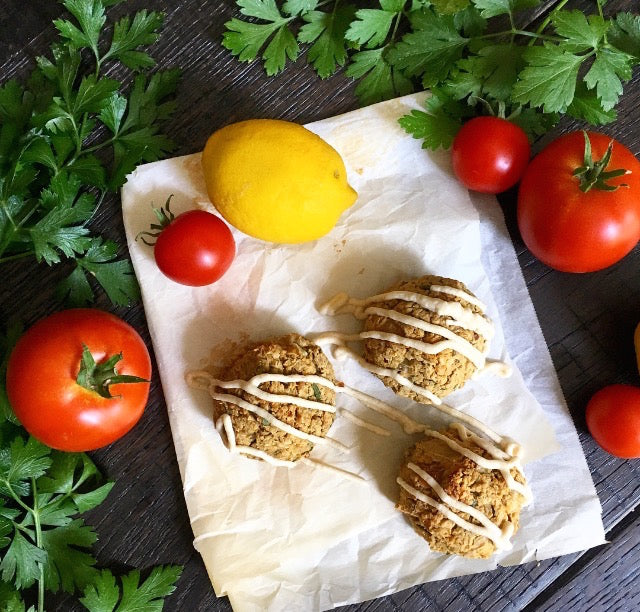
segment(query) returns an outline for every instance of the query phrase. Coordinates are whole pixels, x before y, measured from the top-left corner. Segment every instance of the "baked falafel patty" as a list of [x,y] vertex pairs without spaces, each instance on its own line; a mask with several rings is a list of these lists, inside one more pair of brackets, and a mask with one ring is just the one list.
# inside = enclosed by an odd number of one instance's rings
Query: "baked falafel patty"
[[[418,534],[426,540],[433,551],[473,558],[487,558],[497,550],[495,539],[500,540],[500,534],[506,532],[509,538],[517,530],[520,511],[525,502],[525,497],[519,492],[511,488],[499,470],[483,468],[471,459],[459,453],[442,440],[432,437],[428,437],[413,446],[407,453],[399,474],[400,493],[396,508],[405,514]],[[489,454],[468,438],[463,441],[454,427],[442,432],[448,438],[481,457],[490,458]],[[425,479],[425,473],[450,497],[459,502],[484,515],[480,519],[449,504]],[[473,527],[459,525],[432,504],[418,498],[423,496],[443,505],[447,512],[451,512]],[[525,480],[519,469],[511,468],[510,473],[516,482],[525,485]],[[498,537],[487,537],[487,518],[492,530]]]
[[[269,374],[291,376],[299,375],[318,376],[336,384],[333,367],[319,346],[298,334],[290,334],[250,345],[243,354],[233,362],[225,373],[226,381],[249,381],[257,375]],[[335,414],[335,391],[319,382],[268,380],[257,385],[260,390],[269,394],[284,396],[292,396],[327,406],[327,410],[300,406],[292,403],[261,399],[252,393],[239,388],[221,389],[226,394],[233,395],[267,412],[279,421],[303,433],[324,438],[333,422]],[[215,423],[225,414],[230,416],[236,446],[250,447],[283,461],[296,461],[308,455],[314,446],[312,441],[285,431],[262,416],[232,402],[214,399],[213,403]]]
[[[441,398],[462,387],[484,362],[484,355],[492,329],[491,321],[483,314],[484,307],[462,282],[452,279],[430,275],[398,283],[380,294],[396,293],[405,294],[406,299],[389,298],[383,301],[368,303],[367,313],[375,310],[376,314],[368,314],[364,322],[365,333],[371,332],[395,335],[397,341],[369,337],[364,340],[364,358],[373,365],[393,370],[414,384]],[[377,376],[397,394],[421,402],[425,397],[389,376]],[[420,296],[426,296],[422,304],[417,302]],[[464,328],[460,323],[459,318],[464,318]]]

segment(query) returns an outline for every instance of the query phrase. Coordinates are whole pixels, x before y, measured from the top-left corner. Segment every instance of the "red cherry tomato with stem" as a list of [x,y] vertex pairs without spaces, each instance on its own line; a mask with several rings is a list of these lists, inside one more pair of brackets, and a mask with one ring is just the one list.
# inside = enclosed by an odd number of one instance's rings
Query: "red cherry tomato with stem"
[[520,127],[505,119],[491,116],[482,116],[471,119],[462,126],[455,138],[452,147],[452,160],[454,172],[459,180],[469,189],[484,193],[497,194],[505,191],[516,184],[520,179],[528,163],[530,155],[530,147],[527,135]]
[[601,133],[577,131],[560,137],[551,143],[534,158],[526,170],[519,187],[517,216],[519,229],[526,246],[543,263],[558,270],[578,273],[596,271],[614,264],[632,250],[640,238],[640,161],[622,144]]
[[[235,256],[236,248],[232,232],[222,219],[211,213],[203,210],[191,210],[175,216],[170,210],[171,195],[167,200],[164,208],[154,210],[159,223],[151,226],[156,231],[140,232],[137,237],[141,237],[146,244],[154,246],[154,255],[156,263],[163,274],[177,283],[190,286],[203,286],[211,284],[221,278],[229,268]],[[148,242],[143,236],[155,237],[155,243]]]
[[607,386],[595,393],[587,405],[586,412],[586,419],[588,428],[595,440],[603,449],[611,454],[621,458],[640,458],[640,388],[634,386],[621,384],[616,384]]
[[31,435],[52,448],[72,452],[93,450],[109,444],[126,434],[141,418],[148,398],[151,363],[146,345],[135,329],[115,315],[95,309],[71,309],[56,313],[40,320],[23,334],[12,351],[7,365],[6,382],[9,401],[18,419]]

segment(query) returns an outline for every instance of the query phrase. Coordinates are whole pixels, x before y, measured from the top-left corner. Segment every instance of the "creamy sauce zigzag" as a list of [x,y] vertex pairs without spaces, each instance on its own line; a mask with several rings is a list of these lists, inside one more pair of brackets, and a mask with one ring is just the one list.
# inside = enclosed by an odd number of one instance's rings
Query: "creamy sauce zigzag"
[[260,417],[269,425],[276,427],[289,434],[311,442],[315,444],[327,444],[346,451],[346,446],[339,442],[328,437],[317,436],[300,430],[278,419],[267,410],[249,402],[236,395],[217,392],[217,388],[241,390],[258,398],[274,403],[292,404],[300,407],[335,412],[335,408],[322,402],[309,400],[292,395],[282,394],[272,394],[259,389],[258,385],[265,382],[275,381],[280,382],[308,382],[314,384],[321,384],[336,389],[336,385],[326,378],[315,375],[297,375],[261,374],[253,377],[249,380],[239,380],[227,381],[216,379],[205,371],[196,371],[187,374],[187,383],[195,387],[207,390],[212,398],[222,402],[231,403]]
[[[472,362],[476,369],[474,377],[482,373],[490,373],[502,377],[508,377],[511,373],[511,367],[504,362],[487,360],[488,342],[485,351],[480,351],[470,342],[448,326],[459,327],[477,332],[488,341],[494,334],[493,324],[483,313],[487,307],[472,294],[460,289],[443,285],[431,285],[431,290],[452,295],[464,300],[478,309],[480,313],[456,301],[452,302],[410,291],[391,291],[362,299],[353,298],[344,293],[339,293],[318,308],[320,312],[328,315],[351,314],[358,319],[364,319],[371,315],[386,317],[408,326],[441,336],[443,340],[433,343],[424,342],[399,335],[375,330],[363,331],[356,335],[343,336],[342,341],[376,339],[402,345],[430,355],[436,354],[446,349],[454,350]],[[369,305],[375,303],[386,302],[392,300],[399,300],[413,302],[425,309],[446,318],[447,325],[437,325],[392,309]],[[438,403],[438,398],[426,389],[413,389],[410,382],[399,373],[386,368],[386,373],[378,375],[390,377],[400,384],[427,398],[433,403]],[[317,339],[327,342],[329,336],[320,334]],[[374,370],[361,361],[361,365],[373,372]]]
[[[511,368],[503,362],[487,362],[484,352],[480,351],[448,326],[474,330],[489,340],[495,332],[491,323],[483,314],[486,309],[485,305],[473,295],[463,290],[445,285],[432,285],[431,290],[452,295],[476,307],[479,313],[459,302],[452,302],[413,292],[391,291],[363,299],[350,298],[346,293],[339,293],[318,309],[321,313],[331,315],[348,313],[361,320],[371,315],[389,318],[404,324],[441,336],[443,340],[431,344],[385,332],[365,331],[358,334],[341,334],[337,332],[327,332],[315,335],[313,340],[320,345],[331,345],[334,358],[343,359],[349,357],[374,374],[390,378],[422,397],[443,412],[461,421],[452,425],[462,441],[471,440],[488,454],[489,458],[479,455],[460,443],[415,421],[399,410],[358,390],[344,387],[342,391],[400,424],[407,434],[421,433],[440,440],[453,450],[472,460],[481,468],[499,471],[508,487],[523,496],[525,505],[532,499],[529,487],[513,478],[512,469],[524,477],[520,463],[521,449],[513,440],[499,435],[477,419],[443,403],[441,399],[427,389],[416,385],[396,371],[371,364],[347,346],[348,342],[370,338],[374,338],[403,345],[431,355],[449,347],[467,358],[476,366],[476,373],[489,371],[499,376],[509,376]],[[409,468],[430,486],[440,500],[434,499],[417,490],[401,478],[396,481],[414,497],[436,508],[462,528],[492,540],[498,549],[507,548],[515,527],[510,523],[501,529],[476,509],[453,498],[426,472],[414,464],[409,464]],[[433,324],[391,309],[370,305],[391,300],[410,301],[447,319],[447,326]],[[475,519],[479,525],[463,519],[453,511],[464,512]],[[481,432],[483,437],[468,430],[463,422]]]
[[[515,479],[511,472],[514,468],[524,478],[521,463],[521,447],[510,438],[502,437],[483,425],[483,429],[491,433],[496,440],[492,441],[481,437],[468,430],[462,423],[452,423],[453,427],[462,440],[471,440],[486,451],[491,458],[484,457],[464,446],[459,442],[412,419],[400,410],[358,390],[345,386],[342,391],[369,407],[401,425],[406,434],[420,433],[441,440],[453,450],[468,458],[484,469],[495,470],[500,472],[509,488],[523,496],[525,506],[531,501],[532,497],[529,487]],[[462,528],[481,536],[487,537],[493,541],[499,551],[510,547],[509,541],[515,527],[509,523],[501,529],[476,509],[449,496],[431,476],[414,464],[407,465],[433,488],[441,501],[437,501],[412,487],[401,478],[397,478],[398,484],[417,499],[436,508]],[[451,509],[465,512],[480,522],[480,525],[466,521],[454,513]],[[463,413],[458,413],[461,419],[474,423],[481,423]]]
[[[411,419],[401,411],[367,394],[316,375],[259,374],[248,380],[221,381],[204,372],[194,372],[187,375],[190,386],[206,389],[214,399],[235,404],[258,415],[269,424],[289,433],[318,444],[330,444],[343,450],[347,448],[337,441],[302,432],[277,419],[267,411],[233,394],[220,393],[217,389],[240,389],[264,401],[275,403],[289,403],[305,408],[335,412],[335,407],[290,395],[268,393],[258,388],[261,383],[273,381],[314,383],[353,397],[369,408],[400,424],[407,434],[421,433],[440,440],[484,469],[500,471],[508,487],[523,496],[526,504],[532,499],[529,487],[515,479],[511,473],[514,469],[524,478],[520,462],[521,448],[513,440],[499,435],[477,419],[443,403],[441,399],[427,389],[416,385],[396,371],[371,364],[348,347],[345,343],[370,338],[401,344],[428,354],[434,354],[449,348],[468,358],[479,371],[491,371],[503,377],[510,374],[509,366],[501,362],[487,362],[484,354],[449,327],[433,324],[403,313],[369,304],[395,300],[411,301],[446,318],[449,325],[475,331],[489,340],[494,332],[491,322],[482,314],[485,310],[484,304],[474,296],[462,290],[444,285],[432,285],[431,290],[453,295],[476,307],[480,313],[457,302],[452,302],[408,291],[392,291],[359,300],[342,293],[335,296],[319,310],[330,315],[350,313],[360,320],[372,315],[386,317],[440,336],[444,339],[432,344],[385,332],[365,331],[358,334],[322,333],[312,337],[318,345],[332,345],[334,357],[338,359],[349,357],[374,374],[391,378],[425,399],[443,412],[462,421],[482,433],[484,437],[471,432],[461,421],[452,425],[461,440],[474,442],[488,454],[489,458],[478,454],[445,435]],[[414,497],[433,506],[462,528],[492,540],[498,549],[506,549],[514,529],[512,523],[500,528],[478,510],[453,498],[427,473],[415,464],[408,464],[409,468],[430,486],[438,497],[438,501],[417,490],[401,478],[396,481]],[[294,466],[297,462],[280,460],[251,447],[237,446],[230,416],[224,413],[216,423],[216,429],[225,436],[229,450],[257,457],[275,465]],[[357,425],[379,435],[390,435],[389,431],[341,409],[340,413]],[[362,477],[307,457],[301,461],[331,469],[348,477],[362,481]],[[480,524],[472,523],[461,518],[453,510],[466,513]]]

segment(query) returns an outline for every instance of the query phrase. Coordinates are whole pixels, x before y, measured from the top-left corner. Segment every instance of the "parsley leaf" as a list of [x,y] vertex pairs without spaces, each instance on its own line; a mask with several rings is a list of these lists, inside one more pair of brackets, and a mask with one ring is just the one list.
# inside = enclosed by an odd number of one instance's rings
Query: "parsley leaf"
[[116,262],[114,251],[92,233],[91,222],[107,191],[116,191],[138,163],[160,159],[173,149],[173,143],[160,132],[160,124],[172,115],[174,107],[171,97],[177,85],[178,71],[161,71],[151,75],[137,75],[131,86],[104,75],[104,64],[118,62],[136,71],[154,65],[144,48],[157,40],[163,17],[161,13],[143,10],[120,18],[110,29],[105,9],[120,0],[61,0],[69,15],[54,22],[61,41],[52,45],[50,56],[37,58],[36,65],[25,86],[12,79],[0,87],[0,262],[26,256],[53,265],[67,259],[76,260],[77,270],[62,292],[82,303],[92,302],[94,294],[84,274],[89,273],[119,305],[137,297],[137,289],[128,262]]
[[135,70],[150,68],[155,65],[155,61],[148,53],[141,51],[140,47],[150,45],[157,41],[164,17],[162,13],[156,12],[149,12],[143,9],[132,16],[124,16],[114,25],[112,38],[110,47],[101,59],[102,63],[109,60],[118,60],[128,67]]
[[93,238],[90,246],[82,256],[75,259],[76,269],[59,285],[58,292],[59,297],[66,297],[69,303],[76,306],[80,306],[93,301],[93,291],[89,278],[94,278],[104,289],[111,301],[117,305],[126,305],[139,298],[139,287],[130,260],[117,260],[118,252],[118,245],[111,241],[103,242],[101,238]]
[[333,74],[339,66],[343,66],[347,59],[347,52],[345,44],[345,35],[355,11],[351,5],[340,6],[332,13],[320,11],[311,11],[304,13],[303,18],[306,23],[299,29],[298,40],[302,43],[313,43],[307,52],[308,59],[314,67],[321,78],[326,78]]
[[163,598],[175,591],[175,583],[181,575],[182,568],[178,566],[158,566],[153,569],[144,581],[140,584],[140,572],[136,569],[121,577],[122,591],[117,586],[115,577],[107,570],[102,570],[98,579],[85,590],[84,595],[80,600],[89,612],[132,612],[140,610],[147,612],[161,612],[163,608]]
[[347,39],[356,43],[362,46],[365,45],[370,48],[373,48],[381,45],[385,42],[391,28],[396,12],[376,9],[360,9],[355,14],[356,19],[350,25],[345,35]]
[[540,0],[473,0],[473,4],[480,10],[482,17],[487,18],[503,15],[508,15],[512,16],[519,11],[534,7],[540,4]]
[[81,600],[89,609],[125,612],[162,610],[162,599],[173,590],[183,568],[176,566],[160,566],[152,569],[147,579],[141,583],[137,569],[122,578],[122,594],[110,572],[97,570],[91,548],[97,537],[96,533],[77,516],[102,502],[113,486],[112,482],[104,482],[95,465],[86,454],[53,451],[16,428],[8,445],[3,438],[0,448],[0,549],[4,549],[0,566],[0,599],[4,609],[25,611],[19,592],[38,583],[38,609],[44,609],[43,591],[76,593],[84,591],[85,595]]
[[353,56],[353,61],[346,70],[347,77],[362,78],[356,89],[356,93],[361,101],[365,104],[369,104],[411,92],[413,87],[411,81],[387,62],[384,55],[384,48],[360,51]]
[[530,47],[524,52],[524,57],[528,64],[519,75],[519,80],[515,85],[513,91],[513,98],[516,102],[529,103],[534,106],[541,106],[547,113],[560,112],[565,112],[573,99],[578,75],[583,58],[556,45],[545,44],[541,47]]
[[584,83],[580,83],[576,88],[576,92],[572,102],[567,109],[567,113],[573,117],[579,120],[585,121],[591,124],[604,125],[612,122],[617,119],[617,113],[614,108],[607,111],[603,109],[602,104],[593,91],[588,91]]
[[577,49],[584,50],[597,48],[603,40],[609,26],[603,18],[597,15],[592,15],[588,17],[580,11],[575,10],[573,11],[557,11],[553,17],[552,22],[557,34],[567,39],[567,42]]
[[24,603],[18,591],[9,584],[0,580],[0,602],[3,602],[3,612],[25,612],[26,608]]
[[308,11],[311,11],[316,9],[319,3],[319,0],[288,0],[284,2],[282,9],[285,13],[289,15],[300,15]]
[[622,80],[630,80],[632,76],[631,56],[605,48],[600,51],[584,78],[585,83],[589,89],[595,88],[597,96],[601,102],[603,110],[608,111],[613,109],[623,91]]
[[55,20],[54,24],[60,32],[62,36],[66,38],[75,46],[79,48],[85,47],[94,50],[97,54],[97,48],[101,31],[106,21],[103,3],[99,0],[62,0],[62,3],[65,7],[77,20],[78,26],[67,20],[61,19]]
[[608,36],[609,43],[617,48],[633,57],[635,64],[640,63],[640,15],[634,15],[628,12],[622,12],[617,15],[613,21],[611,30]]
[[391,66],[404,72],[409,77],[422,75],[422,82],[425,87],[433,86],[447,77],[450,73],[455,62],[460,59],[469,39],[461,35],[457,30],[452,16],[438,16],[432,11],[427,10],[418,14],[413,20],[414,31],[404,36],[396,46],[389,50],[387,58]]
[[47,559],[47,555],[46,551],[29,541],[16,526],[13,535],[10,546],[5,553],[0,566],[0,574],[3,581],[13,583],[16,589],[21,590],[32,586],[38,579],[40,575],[40,566],[45,563]]
[[294,17],[286,17],[282,15],[274,0],[237,0],[243,15],[260,19],[268,23],[257,23],[245,21],[235,18],[225,24],[227,29],[223,37],[223,46],[228,49],[242,61],[252,61],[256,59],[267,42],[271,38],[262,55],[265,65],[265,69],[268,75],[275,75],[284,68],[287,58],[295,60],[299,51],[299,47],[293,34],[287,25]]
[[63,526],[43,530],[41,544],[47,555],[44,565],[44,580],[46,588],[54,593],[62,590],[68,593],[73,593],[91,583],[95,577],[97,571],[94,566],[96,562],[95,558],[87,551],[95,543],[97,536],[93,529],[85,524],[81,519],[76,519]]
[[431,95],[425,101],[426,112],[415,110],[399,119],[400,125],[415,138],[423,140],[423,148],[434,149],[441,148],[448,148],[451,144],[462,123],[462,120],[474,113],[470,107],[452,98],[446,93],[434,87]]
[[32,478],[37,478],[43,475],[51,465],[50,452],[52,450],[31,437],[26,441],[17,435],[8,447],[4,446],[0,448],[0,496],[27,496],[31,491],[30,482]]
[[[563,112],[596,125],[611,122],[625,83],[633,77],[633,68],[640,63],[640,15],[622,11],[609,19],[602,9],[606,0],[596,0],[598,10],[592,14],[551,6],[545,10],[540,0],[378,0],[356,10],[338,0],[286,0],[235,0],[246,20],[235,18],[227,22],[223,42],[241,61],[262,57],[270,75],[283,70],[287,59],[297,59],[299,50],[292,41],[298,25],[297,43],[312,45],[304,56],[323,79],[345,66],[345,75],[358,80],[355,92],[361,104],[369,104],[414,91],[420,86],[458,103],[464,111],[440,114],[442,110],[412,113],[400,123],[413,135],[421,134],[427,147],[446,146],[462,118],[491,111],[519,123],[531,137],[539,136],[556,124]],[[521,26],[536,16],[535,29]],[[338,20],[339,11],[344,11],[344,18]]]
[[[6,422],[18,425],[18,421],[10,405],[7,394],[5,385],[7,365],[10,353],[21,335],[23,331],[22,325],[15,320],[9,322],[4,333],[0,329],[0,427]],[[0,435],[0,444],[3,438]],[[0,457],[2,451],[0,449]]]

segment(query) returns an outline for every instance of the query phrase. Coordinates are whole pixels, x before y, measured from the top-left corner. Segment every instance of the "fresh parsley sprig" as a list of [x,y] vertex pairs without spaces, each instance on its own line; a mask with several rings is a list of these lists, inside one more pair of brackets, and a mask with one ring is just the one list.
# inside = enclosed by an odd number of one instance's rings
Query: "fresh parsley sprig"
[[181,575],[182,566],[158,566],[153,568],[146,579],[140,584],[140,574],[139,570],[133,570],[124,576],[120,577],[121,588],[116,584],[116,579],[109,570],[102,570],[96,580],[86,588],[80,602],[86,607],[89,612],[136,612],[144,610],[144,612],[162,612],[164,597],[172,593],[175,589],[175,583]]
[[122,593],[118,587],[114,576],[107,570],[98,570],[91,549],[97,538],[95,531],[78,516],[102,503],[115,483],[104,480],[88,455],[55,451],[25,435],[24,430],[6,422],[0,425],[0,600],[11,610],[25,610],[22,594],[26,589],[35,588],[38,612],[43,612],[46,592],[82,593],[81,602],[91,612],[131,612],[135,610],[162,610],[163,598],[172,593],[183,568],[177,566],[160,566],[153,568],[147,579],[140,584],[140,572],[136,569],[121,578]]
[[[94,300],[93,280],[102,286],[114,304],[123,305],[136,299],[139,291],[130,262],[118,258],[118,245],[93,234],[90,224],[106,194],[119,188],[138,163],[158,160],[173,148],[171,141],[160,132],[160,124],[170,116],[174,107],[171,97],[177,85],[178,71],[161,71],[148,75],[139,71],[153,67],[155,63],[145,48],[157,40],[164,15],[144,10],[109,24],[105,8],[123,0],[60,0],[70,15],[54,21],[61,40],[52,46],[50,57],[40,57],[26,85],[11,79],[0,87],[0,262],[29,256],[53,266],[65,259],[75,261],[75,269],[61,286],[61,291],[72,304],[84,304]],[[130,87],[104,74],[118,63],[138,73]]]
[[432,92],[424,111],[415,111],[401,120],[403,127],[430,148],[448,147],[464,118],[489,113],[510,117],[534,137],[545,132],[564,114],[598,126],[616,120],[616,107],[625,83],[632,78],[634,67],[640,63],[640,15],[624,12],[608,17],[604,13],[605,0],[594,0],[594,15],[571,8],[569,0],[559,0],[529,28],[523,26],[541,0],[378,0],[376,8],[355,8],[343,1],[298,0],[278,3],[274,0],[236,0],[244,19],[235,18],[228,22],[222,43],[243,62],[261,58],[269,75],[284,69],[287,60],[297,60],[303,44],[313,43],[305,55],[321,77],[326,78],[345,65],[345,74],[360,80],[355,91],[363,105],[424,88]]

